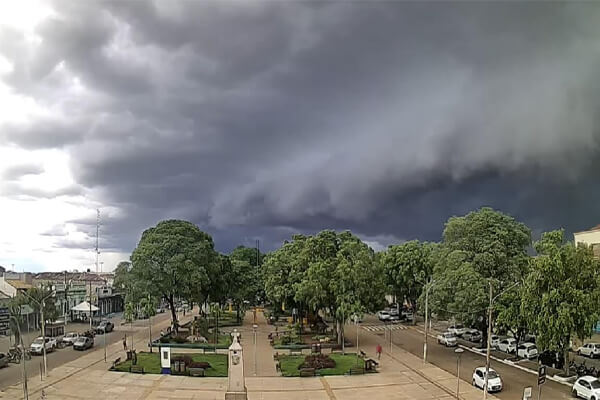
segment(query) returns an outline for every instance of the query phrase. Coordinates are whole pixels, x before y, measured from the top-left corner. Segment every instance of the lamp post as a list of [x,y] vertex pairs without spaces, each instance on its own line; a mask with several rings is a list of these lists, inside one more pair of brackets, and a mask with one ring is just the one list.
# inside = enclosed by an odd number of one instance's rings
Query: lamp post
[[48,294],[41,299],[41,302],[37,300],[32,297],[25,291],[21,292],[24,294],[32,301],[37,304],[40,308],[42,327],[42,342],[43,340],[42,347],[43,356],[44,372],[44,377],[47,377],[47,357],[46,350],[45,323],[44,312],[45,304],[45,300],[53,296],[55,292],[51,290]]
[[359,318],[358,314],[354,314],[354,319],[356,331],[356,354],[357,364],[358,366],[359,350],[359,326]]
[[254,376],[257,376],[257,330],[258,326],[257,324],[253,324],[254,342]]
[[424,335],[423,358],[423,362],[426,363],[427,361],[427,356],[428,334],[428,301],[429,291],[435,283],[434,279],[430,279],[429,283],[425,285],[425,307],[424,330]]
[[25,357],[25,349],[18,319],[14,315],[9,317],[14,320],[15,325],[16,325],[20,340],[22,349],[21,353],[22,363],[23,368],[22,369],[22,380],[23,388],[24,400],[28,400],[28,393],[27,376],[25,362],[26,362]]
[[460,364],[461,354],[465,351],[461,348],[458,348],[454,350],[457,355],[457,384],[456,399],[459,399],[460,378]]

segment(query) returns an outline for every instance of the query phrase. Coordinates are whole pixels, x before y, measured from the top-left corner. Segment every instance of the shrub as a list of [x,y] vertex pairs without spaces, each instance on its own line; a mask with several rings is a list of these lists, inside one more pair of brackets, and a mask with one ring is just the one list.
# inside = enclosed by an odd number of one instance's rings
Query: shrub
[[310,355],[305,357],[305,361],[299,367],[299,369],[308,368],[320,369],[329,368],[335,368],[336,362],[327,355],[323,354],[317,354],[315,355]]
[[187,341],[187,339],[185,337],[181,336],[175,336],[173,339],[174,342],[179,344],[186,343]]

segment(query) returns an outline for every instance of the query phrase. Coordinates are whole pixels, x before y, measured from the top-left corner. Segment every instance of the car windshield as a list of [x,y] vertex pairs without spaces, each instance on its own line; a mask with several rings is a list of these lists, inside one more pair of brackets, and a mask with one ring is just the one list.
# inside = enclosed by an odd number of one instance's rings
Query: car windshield
[[600,381],[596,379],[589,382],[593,390],[594,389],[600,389]]
[[34,340],[32,344],[41,344],[43,343],[43,339],[42,338],[38,338]]
[[447,333],[446,332],[445,337],[450,338],[452,338],[456,336],[452,333]]
[[499,376],[496,371],[490,370],[489,373],[488,379],[492,379],[500,377]]
[[85,337],[80,337],[75,341],[78,342],[83,342],[85,341]]

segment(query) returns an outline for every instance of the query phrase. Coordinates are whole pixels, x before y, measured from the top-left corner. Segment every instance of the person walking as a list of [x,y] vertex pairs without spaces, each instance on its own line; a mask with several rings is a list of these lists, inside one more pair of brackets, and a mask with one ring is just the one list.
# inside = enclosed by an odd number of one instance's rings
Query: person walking
[[122,341],[123,345],[124,351],[127,351],[127,347],[126,334],[123,338],[123,343]]
[[377,357],[379,361],[382,351],[382,346],[379,344],[377,344],[376,349]]

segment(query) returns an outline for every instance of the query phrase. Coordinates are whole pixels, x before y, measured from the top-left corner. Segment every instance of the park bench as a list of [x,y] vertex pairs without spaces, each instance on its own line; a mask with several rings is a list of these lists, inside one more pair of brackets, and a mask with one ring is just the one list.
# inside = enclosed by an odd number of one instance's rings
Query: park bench
[[315,368],[304,368],[300,369],[300,377],[314,377],[315,375]]
[[289,354],[292,355],[302,355],[302,350],[300,349],[290,349],[290,350]]
[[187,371],[188,369],[189,376],[196,377],[204,377],[205,375],[205,368],[188,368]]
[[131,365],[130,368],[130,373],[138,373],[145,374],[144,369],[142,366],[136,365]]
[[338,344],[335,344],[331,346],[331,353],[341,353],[342,351],[342,345]]
[[113,369],[117,367],[115,366],[121,362],[121,357],[116,358],[113,362],[112,365],[112,367]]
[[358,375],[365,374],[365,368],[363,367],[354,367],[350,368],[347,374],[350,375]]
[[203,353],[216,353],[216,348],[214,347],[204,347],[203,349]]
[[366,357],[366,353],[362,350],[360,350],[359,355],[360,358],[364,359]]

